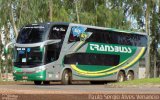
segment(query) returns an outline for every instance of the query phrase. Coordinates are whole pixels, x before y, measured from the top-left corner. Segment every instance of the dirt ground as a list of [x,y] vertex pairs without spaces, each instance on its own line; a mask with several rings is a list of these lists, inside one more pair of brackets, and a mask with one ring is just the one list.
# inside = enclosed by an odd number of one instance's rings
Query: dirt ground
[[25,81],[21,82],[17,81],[19,82],[0,82],[0,100],[160,100],[160,87],[145,87],[141,86],[137,87],[124,87],[119,86],[117,87],[110,84],[105,84],[93,85],[86,83],[76,83],[73,85],[61,85],[60,82],[53,82],[49,85],[34,85],[33,82],[27,82]]

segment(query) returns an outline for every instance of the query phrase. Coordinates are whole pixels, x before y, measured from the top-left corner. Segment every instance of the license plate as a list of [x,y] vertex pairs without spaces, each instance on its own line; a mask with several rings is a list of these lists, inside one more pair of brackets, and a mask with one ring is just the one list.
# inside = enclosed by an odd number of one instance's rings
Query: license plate
[[28,79],[28,77],[26,76],[21,77],[24,79]]

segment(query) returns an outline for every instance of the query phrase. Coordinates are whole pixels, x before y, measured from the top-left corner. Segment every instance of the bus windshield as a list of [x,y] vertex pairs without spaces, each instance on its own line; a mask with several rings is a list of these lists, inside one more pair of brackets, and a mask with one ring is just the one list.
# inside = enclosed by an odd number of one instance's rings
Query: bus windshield
[[45,34],[47,30],[47,27],[43,25],[29,25],[31,26],[26,26],[22,28],[17,39],[17,43],[21,43],[25,44],[30,43],[36,43],[44,41]]
[[35,67],[41,64],[42,64],[43,60],[43,53],[41,52],[39,47],[35,47],[33,48],[16,48],[15,59],[15,61],[14,62],[17,67],[21,67],[22,68],[26,66],[26,68],[28,64],[31,68],[32,66]]

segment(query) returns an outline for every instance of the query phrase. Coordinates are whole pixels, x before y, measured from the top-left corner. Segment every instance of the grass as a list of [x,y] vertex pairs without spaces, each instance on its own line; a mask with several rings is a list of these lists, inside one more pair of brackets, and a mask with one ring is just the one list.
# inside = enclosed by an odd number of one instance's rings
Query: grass
[[136,86],[134,87],[141,86],[157,86],[157,84],[159,88],[160,86],[160,78],[149,78],[145,79],[139,79],[128,81],[121,82],[115,83],[110,84],[111,87],[125,87],[123,86],[131,87]]
[[[140,86],[148,86],[146,85],[153,86],[157,86],[157,84],[159,88],[160,86],[160,78],[149,78],[145,79],[139,79],[128,81],[121,82],[115,83],[110,83],[108,84],[110,85],[106,84],[107,88],[108,86],[111,87],[121,87],[128,86],[126,87]],[[21,81],[2,81],[0,78],[0,85],[4,85],[17,84],[33,84],[33,82]]]

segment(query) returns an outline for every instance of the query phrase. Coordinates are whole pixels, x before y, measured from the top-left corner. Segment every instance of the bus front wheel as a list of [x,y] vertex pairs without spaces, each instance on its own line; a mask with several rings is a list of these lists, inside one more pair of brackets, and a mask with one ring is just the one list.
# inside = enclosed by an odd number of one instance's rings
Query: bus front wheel
[[63,74],[62,75],[62,80],[61,80],[63,85],[66,85],[71,84],[72,78],[71,72],[68,70],[64,70]]
[[34,81],[34,84],[37,85],[41,85],[42,81]]

